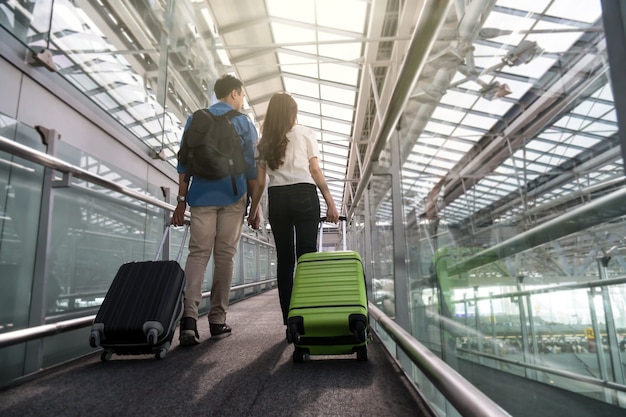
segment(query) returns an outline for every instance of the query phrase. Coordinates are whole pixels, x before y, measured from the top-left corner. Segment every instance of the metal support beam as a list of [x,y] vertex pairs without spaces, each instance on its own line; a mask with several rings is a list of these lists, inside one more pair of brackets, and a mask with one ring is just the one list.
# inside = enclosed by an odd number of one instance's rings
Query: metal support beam
[[374,260],[372,248],[372,229],[371,214],[369,196],[369,191],[366,191],[364,195],[364,202],[363,206],[364,208],[363,219],[364,247],[365,263],[364,267],[368,294],[368,300],[373,300],[373,274],[374,270],[373,265]]
[[602,9],[603,9],[602,17],[603,21],[609,61],[611,78],[611,83],[619,128],[618,132],[620,140],[622,159],[626,161],[626,77],[622,76],[626,73],[626,3],[622,0],[601,0]]
[[401,165],[400,148],[399,143],[400,137],[399,129],[391,139],[391,162],[390,171],[392,208],[393,252],[394,284],[395,300],[396,322],[406,330],[410,330],[411,326],[409,314],[410,303],[409,296],[409,289],[406,262],[407,259],[404,228],[401,175],[400,176]]
[[351,205],[350,212],[347,217],[350,218],[369,182],[375,164],[393,132],[400,118],[402,112],[408,100],[427,61],[428,56],[436,40],[439,29],[443,26],[452,0],[432,0],[426,2],[423,12],[418,21],[409,46],[403,66],[400,71],[395,87],[390,99],[381,128],[372,146],[370,157],[361,173],[361,180],[358,185],[354,200]]
[[[590,315],[592,323],[593,334],[594,336],[593,341],[589,340],[590,344],[589,347],[593,346],[596,354],[597,363],[598,363],[599,374],[598,378],[606,381],[608,372],[602,343],[602,334],[597,316],[595,302],[596,288],[590,288],[588,292],[588,299]],[[607,390],[603,390],[604,394],[604,401],[610,403],[611,403],[610,394]]]
[[[617,333],[611,298],[609,292],[609,287],[603,285],[600,289],[600,293],[603,301],[604,315],[606,326],[608,355],[611,361],[611,365],[613,381],[622,385],[625,383],[624,370],[619,351],[619,337]],[[609,278],[607,269],[611,256],[605,256],[597,259],[598,271],[600,280],[606,280]]]
[[[47,307],[47,291],[49,264],[49,258],[52,224],[55,172],[52,168],[46,167],[44,169],[39,216],[37,242],[35,253],[29,315],[28,327],[35,327],[45,324]],[[37,340],[27,343],[24,364],[24,374],[28,374],[41,369],[43,362],[43,340]],[[47,152],[50,156],[55,154],[55,146],[60,135],[55,130],[42,127],[36,127],[43,141],[47,146]]]
[[170,46],[171,41],[170,37],[173,32],[172,30],[173,24],[173,16],[174,0],[168,0],[165,15],[165,22],[166,26],[165,30],[161,33],[160,42],[159,68],[156,89],[157,101],[166,109],[168,90],[168,66]]

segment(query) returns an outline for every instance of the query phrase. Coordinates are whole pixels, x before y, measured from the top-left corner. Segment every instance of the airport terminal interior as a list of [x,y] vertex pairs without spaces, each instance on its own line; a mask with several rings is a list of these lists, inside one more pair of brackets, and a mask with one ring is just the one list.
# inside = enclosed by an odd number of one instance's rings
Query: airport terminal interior
[[[626,131],[626,2],[613,0],[0,0],[0,415],[243,415],[606,416],[626,415]],[[271,95],[287,91],[298,104],[297,122],[314,130],[320,152],[319,163],[345,224],[322,223],[319,251],[353,250],[362,257],[369,309],[369,358],[312,356],[300,364],[285,337],[276,290],[276,253],[264,197],[260,230],[245,227],[235,262],[229,319],[234,334],[223,343],[207,340],[188,351],[174,341],[166,357],[118,356],[107,358],[89,344],[90,327],[120,264],[153,259],[176,204],[178,188],[177,154],[188,115],[216,102],[212,85],[225,73],[243,81],[244,111],[260,132]],[[194,387],[195,396],[166,394],[146,399],[140,377],[173,387],[171,393]],[[183,227],[170,230],[162,256],[174,259],[183,240]],[[208,313],[213,261],[206,271],[200,313]],[[212,398],[234,409],[203,408]],[[184,266],[188,249],[183,243],[180,263]],[[115,376],[127,384],[116,387]],[[97,388],[105,380],[109,390]]]

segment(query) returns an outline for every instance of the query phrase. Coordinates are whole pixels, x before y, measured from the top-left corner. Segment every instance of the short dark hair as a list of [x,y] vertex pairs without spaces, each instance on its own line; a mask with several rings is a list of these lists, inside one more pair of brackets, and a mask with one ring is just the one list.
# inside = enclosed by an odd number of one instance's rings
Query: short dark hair
[[240,91],[243,85],[242,81],[233,76],[229,74],[225,74],[216,81],[214,87],[214,91],[217,98],[220,99],[224,98],[234,90]]

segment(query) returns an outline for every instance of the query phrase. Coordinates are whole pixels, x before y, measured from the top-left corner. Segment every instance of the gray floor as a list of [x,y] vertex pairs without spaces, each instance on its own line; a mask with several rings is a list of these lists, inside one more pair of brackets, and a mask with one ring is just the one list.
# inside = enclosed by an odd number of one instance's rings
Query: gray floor
[[377,341],[370,343],[368,349],[369,362],[359,362],[352,356],[315,357],[309,362],[297,364],[292,363],[293,346],[286,343],[276,289],[230,306],[227,322],[233,327],[233,335],[218,341],[208,339],[208,325],[205,318],[199,323],[202,343],[194,347],[173,346],[164,360],[155,360],[153,356],[114,356],[110,362],[102,363],[97,355],[77,361],[24,384],[0,392],[0,415],[4,417],[19,416],[309,416],[422,416],[420,405],[407,386],[396,366],[386,355]]

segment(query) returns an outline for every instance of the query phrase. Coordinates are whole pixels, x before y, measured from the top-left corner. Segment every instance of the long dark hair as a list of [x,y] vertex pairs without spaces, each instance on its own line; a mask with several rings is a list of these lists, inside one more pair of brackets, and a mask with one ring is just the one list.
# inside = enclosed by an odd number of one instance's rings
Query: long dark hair
[[261,138],[257,146],[259,155],[259,159],[265,161],[270,169],[276,170],[283,164],[288,140],[286,135],[296,123],[297,109],[297,105],[292,96],[286,93],[276,93],[271,97],[262,126],[261,133]]

